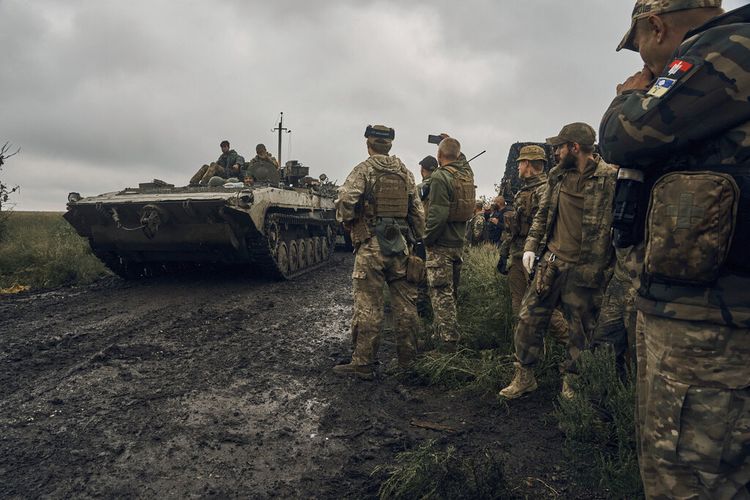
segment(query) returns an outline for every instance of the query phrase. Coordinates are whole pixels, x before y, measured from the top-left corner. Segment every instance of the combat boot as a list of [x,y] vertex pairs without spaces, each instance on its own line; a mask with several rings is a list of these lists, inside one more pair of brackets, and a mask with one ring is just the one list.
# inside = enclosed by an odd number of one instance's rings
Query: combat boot
[[374,370],[372,365],[358,365],[350,363],[347,364],[337,365],[333,367],[333,372],[340,376],[353,376],[363,380],[375,380],[375,375]]
[[571,380],[575,375],[569,373],[565,373],[563,377],[562,387],[561,392],[561,396],[567,400],[571,400],[575,396],[575,392],[572,387]]
[[509,399],[514,399],[536,390],[538,386],[534,375],[533,368],[523,366],[517,362],[515,364],[515,374],[513,379],[510,384],[499,392],[499,396]]

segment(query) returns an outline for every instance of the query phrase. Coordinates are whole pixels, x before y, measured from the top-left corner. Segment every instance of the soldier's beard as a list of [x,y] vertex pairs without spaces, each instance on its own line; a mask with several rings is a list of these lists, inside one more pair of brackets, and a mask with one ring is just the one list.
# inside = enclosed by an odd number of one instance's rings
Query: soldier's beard
[[562,157],[560,164],[562,169],[568,169],[577,168],[577,160],[575,156],[569,153],[563,158]]

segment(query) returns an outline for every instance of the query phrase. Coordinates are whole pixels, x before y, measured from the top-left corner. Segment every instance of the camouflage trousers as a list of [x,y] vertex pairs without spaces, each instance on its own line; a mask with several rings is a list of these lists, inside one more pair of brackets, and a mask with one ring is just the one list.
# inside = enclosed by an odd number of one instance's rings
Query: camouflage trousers
[[377,239],[372,237],[357,248],[352,276],[354,305],[351,328],[354,350],[351,364],[368,365],[376,363],[384,317],[384,284],[387,284],[390,294],[391,309],[395,322],[395,337],[399,364],[404,365],[411,361],[416,355],[416,336],[419,325],[415,303],[416,295],[416,286],[406,281],[407,257],[403,255],[386,257],[382,255]]
[[750,328],[736,328],[698,321],[688,321],[652,315],[639,311],[637,316],[636,341],[638,368],[637,402],[638,450],[641,473],[647,498],[683,498],[706,499],[750,498]]
[[514,337],[516,359],[524,366],[534,366],[540,358],[544,346],[543,339],[554,310],[560,306],[568,326],[567,356],[560,366],[562,372],[576,372],[575,362],[583,351],[590,346],[601,298],[601,290],[596,288],[588,288],[575,285],[572,279],[572,270],[575,265],[557,260],[550,261],[551,252],[545,252],[538,266],[533,280],[523,298]]
[[[510,292],[513,312],[518,315],[520,311],[522,300],[527,290],[529,283],[529,275],[523,266],[521,257],[512,258],[510,269],[508,271],[507,280]],[[568,327],[566,322],[559,307],[552,312],[548,331],[557,342],[566,345],[568,340]]]
[[433,323],[437,337],[444,342],[455,342],[459,340],[459,335],[456,306],[458,285],[462,263],[463,247],[449,247],[435,246],[426,249],[427,257],[425,264],[429,290],[433,311]]
[[635,301],[636,291],[630,280],[624,280],[615,274],[608,283],[602,300],[602,304],[594,334],[594,345],[608,344],[613,347],[619,373],[623,374],[625,369],[626,357],[634,358],[635,331],[636,317]]
[[220,165],[214,162],[209,165],[204,164],[188,182],[192,185],[199,184],[203,185],[207,184],[211,177],[218,176],[225,176],[225,169]]

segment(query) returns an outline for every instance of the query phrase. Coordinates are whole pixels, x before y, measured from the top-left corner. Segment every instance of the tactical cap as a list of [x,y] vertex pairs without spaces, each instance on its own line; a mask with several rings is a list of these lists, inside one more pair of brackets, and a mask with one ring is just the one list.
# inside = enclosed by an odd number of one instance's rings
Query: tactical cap
[[519,162],[523,160],[546,160],[546,155],[545,150],[541,146],[535,145],[527,145],[520,148],[520,153],[516,161]]
[[422,159],[419,163],[420,166],[426,170],[432,172],[437,169],[438,163],[435,157],[429,155]]
[[720,8],[722,4],[722,0],[637,0],[632,13],[631,25],[615,51],[619,51],[624,48],[629,50],[636,51],[632,41],[636,24],[638,20],[654,15],[683,10],[698,8]]
[[554,146],[558,146],[570,142],[574,142],[583,145],[588,145],[593,146],[595,142],[596,134],[592,127],[585,123],[580,122],[576,122],[564,126],[558,135],[553,137],[547,138],[546,143]]
[[368,125],[364,135],[367,139],[368,143],[391,144],[395,137],[395,132],[392,128],[381,125]]

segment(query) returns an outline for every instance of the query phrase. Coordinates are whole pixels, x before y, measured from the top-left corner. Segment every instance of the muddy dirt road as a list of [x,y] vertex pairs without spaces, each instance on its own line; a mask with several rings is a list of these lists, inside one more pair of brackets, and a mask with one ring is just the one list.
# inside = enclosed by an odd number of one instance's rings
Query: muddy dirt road
[[[337,253],[331,266],[295,282],[271,283],[233,276],[187,277],[130,283],[113,278],[85,287],[0,297],[0,497],[267,497],[367,498],[376,495],[381,477],[370,475],[376,465],[392,461],[394,454],[436,437],[463,449],[490,446],[504,462],[506,474],[519,497],[573,497],[582,495],[570,482],[561,451],[562,437],[555,427],[549,394],[531,397],[505,408],[493,399],[468,398],[434,388],[402,385],[391,376],[374,383],[336,378],[329,369],[349,352],[348,326],[351,309],[351,255]],[[414,418],[447,425],[461,431],[451,435],[409,425]],[[386,363],[395,351],[386,339],[380,358]]]

